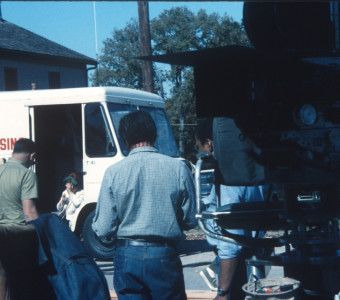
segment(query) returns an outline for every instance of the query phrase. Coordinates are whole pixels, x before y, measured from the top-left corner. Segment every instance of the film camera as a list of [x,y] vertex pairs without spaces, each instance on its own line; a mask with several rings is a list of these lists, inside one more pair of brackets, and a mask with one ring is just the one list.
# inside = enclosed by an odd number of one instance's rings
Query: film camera
[[[339,233],[340,199],[340,43],[339,2],[245,2],[243,22],[252,47],[231,46],[153,57],[154,61],[190,66],[194,66],[197,117],[214,117],[214,137],[215,155],[222,184],[230,185],[269,185],[269,195],[265,202],[242,205],[238,204],[221,207],[216,213],[198,212],[198,219],[204,231],[216,238],[249,246],[259,245],[263,247],[285,246],[285,253],[268,257],[258,257],[251,263],[284,265],[285,275],[301,280],[306,299],[331,299],[339,292],[340,272],[340,246]],[[232,235],[227,230],[238,228],[254,230],[280,230],[284,233],[276,239],[255,239]],[[204,220],[214,218],[223,231],[222,236],[206,231]],[[204,157],[197,166],[204,163]]]

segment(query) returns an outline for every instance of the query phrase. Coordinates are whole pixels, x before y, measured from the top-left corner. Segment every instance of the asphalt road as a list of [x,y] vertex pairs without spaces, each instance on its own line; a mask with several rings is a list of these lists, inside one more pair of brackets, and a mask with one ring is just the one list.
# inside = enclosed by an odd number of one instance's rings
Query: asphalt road
[[[215,258],[215,254],[211,250],[211,249],[205,240],[187,240],[182,242],[178,245],[178,249],[180,253],[180,257],[182,262],[186,288],[186,290],[209,290],[209,287],[205,283],[203,279],[199,274],[200,271],[209,264]],[[97,261],[98,264],[104,273],[104,274],[107,279],[110,290],[113,290],[113,267],[112,262],[105,261],[107,262]]]
[[[186,290],[191,290],[200,291],[198,290],[206,291],[210,290],[199,273],[202,269],[209,265],[214,259],[215,255],[205,240],[185,240],[178,245],[181,261],[182,261]],[[110,290],[114,290],[113,285],[113,267],[112,262],[97,262],[103,271],[107,279]],[[271,267],[267,277],[283,277],[283,272],[281,267]],[[276,249],[276,251],[280,251],[280,249]]]

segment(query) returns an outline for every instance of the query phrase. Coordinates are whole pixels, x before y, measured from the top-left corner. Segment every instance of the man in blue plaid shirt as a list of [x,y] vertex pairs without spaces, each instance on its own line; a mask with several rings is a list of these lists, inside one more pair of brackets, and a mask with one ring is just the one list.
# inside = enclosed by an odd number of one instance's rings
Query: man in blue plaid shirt
[[126,115],[120,120],[119,133],[130,151],[127,158],[109,167],[105,172],[101,188],[92,228],[99,238],[103,240],[110,238],[116,239],[116,249],[114,257],[114,286],[119,299],[140,299],[179,300],[186,299],[182,266],[175,245],[186,236],[182,232],[197,225],[195,217],[196,207],[193,178],[187,166],[180,160],[160,154],[153,146],[157,136],[156,126],[149,113],[142,111],[136,111]]

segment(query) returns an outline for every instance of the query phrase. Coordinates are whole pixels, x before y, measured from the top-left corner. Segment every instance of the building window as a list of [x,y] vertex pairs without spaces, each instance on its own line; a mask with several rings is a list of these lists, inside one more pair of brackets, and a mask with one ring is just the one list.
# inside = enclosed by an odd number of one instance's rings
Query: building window
[[14,68],[5,67],[4,70],[5,89],[7,91],[11,91],[18,90],[18,81],[17,70],[18,69]]
[[59,89],[61,87],[60,84],[60,73],[58,72],[48,72],[49,88],[52,89]]

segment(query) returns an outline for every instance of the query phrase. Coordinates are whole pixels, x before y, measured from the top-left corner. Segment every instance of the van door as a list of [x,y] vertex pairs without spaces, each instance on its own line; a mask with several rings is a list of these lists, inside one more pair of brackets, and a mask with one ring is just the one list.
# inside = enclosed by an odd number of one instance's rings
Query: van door
[[99,191],[105,170],[109,166],[123,158],[118,152],[113,134],[110,128],[109,122],[106,116],[104,106],[100,103],[89,103],[84,105],[83,114],[84,112],[83,141],[83,165],[85,174],[84,179],[84,185],[86,192],[86,197],[85,202],[96,202],[98,197]]
[[50,212],[56,210],[56,205],[65,187],[62,179],[72,172],[77,172],[81,182],[82,176],[82,155],[81,104],[68,104],[66,105],[43,105],[33,107],[34,117],[34,125],[32,129],[37,146],[37,159],[36,172],[38,179],[39,194],[38,209],[42,212]]

